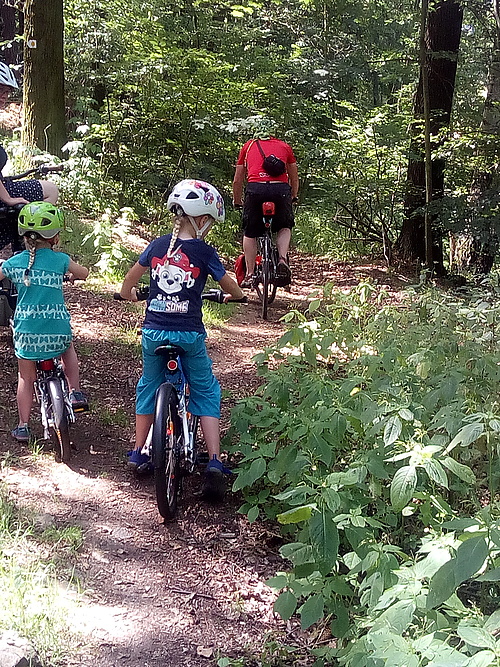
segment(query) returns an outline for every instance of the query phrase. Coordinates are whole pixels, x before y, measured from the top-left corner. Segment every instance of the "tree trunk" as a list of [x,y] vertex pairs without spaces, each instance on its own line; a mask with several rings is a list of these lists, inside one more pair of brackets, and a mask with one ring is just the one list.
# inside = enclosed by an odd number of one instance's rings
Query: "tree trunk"
[[35,146],[54,155],[61,155],[61,148],[66,142],[64,86],[63,37],[64,24],[63,19],[63,0],[26,0],[25,9],[25,59],[24,82],[24,122],[23,141],[26,145]]
[[[440,143],[439,135],[449,124],[452,107],[463,13],[461,5],[454,0],[439,0],[432,10],[428,13],[425,43],[427,51],[426,62],[429,97],[431,145],[434,150]],[[405,199],[405,215],[400,236],[397,243],[397,248],[403,260],[410,261],[418,259],[424,262],[426,258],[425,246],[424,215],[426,202],[425,177],[424,142],[422,132],[422,121],[424,113],[422,71],[414,103],[414,119],[407,176],[407,193]],[[439,274],[443,273],[442,229],[439,224],[439,216],[435,211],[431,211],[433,238],[433,252],[434,270]],[[432,198],[435,203],[443,197],[445,160],[433,158],[431,171],[432,189]]]
[[[495,223],[498,191],[500,190],[500,181],[498,169],[493,166],[490,171],[475,174],[471,192],[470,203],[475,213],[474,220],[470,227],[461,234],[455,236],[450,255],[450,260],[458,270],[470,270],[480,273],[486,274],[491,271],[499,244],[498,231]],[[493,7],[496,24],[493,47],[488,76],[487,90],[480,131],[486,134],[499,136],[500,130],[500,0],[493,0]]]

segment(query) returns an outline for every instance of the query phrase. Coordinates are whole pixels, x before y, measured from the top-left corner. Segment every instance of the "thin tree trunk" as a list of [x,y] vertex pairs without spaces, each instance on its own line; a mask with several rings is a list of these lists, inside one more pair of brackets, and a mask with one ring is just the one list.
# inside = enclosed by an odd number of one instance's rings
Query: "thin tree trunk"
[[24,124],[23,141],[28,145],[35,146],[52,154],[61,155],[61,148],[66,142],[64,87],[63,38],[63,0],[26,0],[25,9],[25,62],[24,85]]

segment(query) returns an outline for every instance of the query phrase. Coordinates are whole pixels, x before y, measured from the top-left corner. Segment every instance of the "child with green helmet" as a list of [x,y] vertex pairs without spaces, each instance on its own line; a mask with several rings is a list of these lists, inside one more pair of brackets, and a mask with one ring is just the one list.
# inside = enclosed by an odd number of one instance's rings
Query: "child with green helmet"
[[36,377],[36,361],[60,356],[71,392],[70,398],[74,407],[80,411],[88,409],[87,397],[80,390],[78,360],[72,339],[70,316],[66,307],[62,288],[64,275],[69,274],[71,279],[86,280],[89,270],[75,262],[66,254],[54,251],[60,232],[64,227],[64,215],[62,210],[49,202],[33,202],[24,206],[19,215],[18,228],[19,234],[24,237],[26,250],[4,261],[0,268],[0,280],[7,277],[17,286],[18,296],[14,317],[14,339],[15,353],[18,360],[18,378],[17,399],[19,415],[19,425],[11,432],[13,437],[19,441],[27,441],[30,437],[28,424],[33,398],[33,388]]

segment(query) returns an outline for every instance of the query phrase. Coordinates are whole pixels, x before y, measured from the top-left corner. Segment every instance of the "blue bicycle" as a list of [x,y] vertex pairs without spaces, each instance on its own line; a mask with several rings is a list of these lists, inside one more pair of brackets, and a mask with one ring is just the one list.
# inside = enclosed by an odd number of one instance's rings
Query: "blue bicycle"
[[[182,359],[184,349],[167,341],[156,348],[155,353],[164,357],[167,379],[158,389],[156,393],[153,423],[141,453],[150,456],[153,464],[157,506],[160,514],[167,521],[173,520],[177,514],[178,500],[182,490],[182,479],[193,472],[198,461],[197,437],[199,418],[188,411],[189,387],[182,369]],[[213,289],[202,295],[202,299],[224,304],[224,291],[217,289]],[[137,291],[138,299],[146,299],[148,295],[148,287]],[[247,303],[247,296],[240,300],[232,299],[233,302]],[[121,300],[120,294],[115,294],[116,299]]]

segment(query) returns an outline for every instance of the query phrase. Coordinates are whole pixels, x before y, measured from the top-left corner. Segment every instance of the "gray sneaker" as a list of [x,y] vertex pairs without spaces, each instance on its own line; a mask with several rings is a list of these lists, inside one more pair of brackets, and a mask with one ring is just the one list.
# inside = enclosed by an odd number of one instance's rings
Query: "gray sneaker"
[[27,425],[22,426],[18,426],[10,432],[13,438],[14,437],[17,441],[22,442],[28,442],[31,436],[30,431]]

